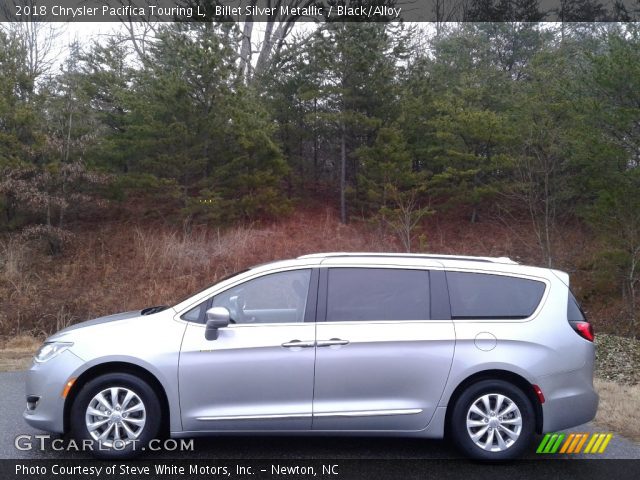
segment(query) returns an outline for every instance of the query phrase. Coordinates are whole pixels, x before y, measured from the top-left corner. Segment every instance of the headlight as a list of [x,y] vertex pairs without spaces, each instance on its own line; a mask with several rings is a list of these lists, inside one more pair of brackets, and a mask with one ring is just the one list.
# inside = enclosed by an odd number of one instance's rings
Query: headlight
[[43,363],[53,358],[63,352],[74,344],[71,342],[47,342],[42,345],[37,352],[34,358],[35,362],[39,363]]

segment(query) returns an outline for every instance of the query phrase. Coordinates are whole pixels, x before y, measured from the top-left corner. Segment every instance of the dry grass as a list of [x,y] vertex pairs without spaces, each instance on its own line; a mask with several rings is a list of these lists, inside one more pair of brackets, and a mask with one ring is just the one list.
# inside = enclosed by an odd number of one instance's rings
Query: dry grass
[[32,355],[40,345],[41,341],[39,339],[29,336],[25,335],[21,335],[10,338],[6,340],[2,343],[2,350],[7,351],[24,351],[31,352]]
[[0,371],[19,371],[27,369],[31,363],[34,354],[42,342],[39,339],[25,335],[19,335],[0,342]]
[[[24,334],[42,337],[73,323],[111,313],[162,304],[171,304],[236,271],[257,264],[313,252],[332,251],[401,251],[401,246],[393,234],[364,219],[341,225],[335,211],[328,207],[314,210],[299,210],[291,216],[272,223],[241,225],[224,230],[209,226],[196,226],[189,232],[154,221],[102,221],[78,226],[74,232],[74,240],[62,256],[50,257],[35,244],[27,244],[14,239],[0,238],[0,335],[9,336]],[[508,226],[487,216],[479,223],[470,223],[463,213],[447,211],[429,218],[415,234],[421,240],[413,248],[420,251],[474,255],[510,256],[523,262],[536,264],[540,260],[527,224]],[[563,232],[562,262],[571,263],[576,253],[584,250],[584,236],[568,227]],[[600,319],[594,318],[597,331]]]
[[624,385],[608,380],[597,378],[594,383],[597,390],[600,396],[600,403],[597,416],[594,422],[601,427],[613,431],[633,440],[640,442],[640,402],[640,385]]
[[21,317],[10,317],[10,310],[9,305],[22,305],[30,297],[35,294],[31,261],[30,248],[16,238],[10,238],[4,241],[0,241],[0,297],[1,301],[0,316],[0,335],[9,329],[10,318],[13,324],[17,324],[16,332],[21,331],[20,325]]
[[342,225],[331,210],[309,214],[302,212],[276,223],[257,226],[247,225],[224,230],[199,226],[188,232],[162,225],[116,223],[109,225],[102,224],[76,231],[73,244],[60,257],[50,257],[33,247],[13,241],[6,241],[0,245],[0,298],[5,300],[0,307],[0,335],[9,336],[27,334],[40,337],[82,320],[120,311],[137,309],[152,305],[171,304],[234,272],[252,265],[318,251],[347,250],[397,251],[398,247],[394,238],[364,224]]

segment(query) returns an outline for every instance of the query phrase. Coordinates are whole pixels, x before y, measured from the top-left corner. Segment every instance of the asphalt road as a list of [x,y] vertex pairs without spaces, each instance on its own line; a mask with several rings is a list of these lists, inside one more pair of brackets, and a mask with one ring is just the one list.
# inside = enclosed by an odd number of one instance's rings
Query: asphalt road
[[[353,459],[455,459],[460,457],[457,451],[445,441],[417,439],[321,437],[220,437],[195,439],[195,449],[190,452],[145,452],[144,459],[163,458],[206,459],[222,458],[227,459]],[[26,451],[17,450],[14,443],[16,436],[24,434],[40,434],[44,433],[30,427],[23,421],[22,414],[24,407],[24,372],[0,373],[0,459],[75,459],[90,458],[88,453],[34,449]],[[640,445],[615,434],[604,454],[595,455],[583,454],[570,456],[574,458],[601,458],[640,459]],[[536,455],[534,450],[537,445],[533,445],[528,458],[535,459],[563,458],[569,455]],[[586,424],[570,430],[577,432],[605,431],[591,424]]]

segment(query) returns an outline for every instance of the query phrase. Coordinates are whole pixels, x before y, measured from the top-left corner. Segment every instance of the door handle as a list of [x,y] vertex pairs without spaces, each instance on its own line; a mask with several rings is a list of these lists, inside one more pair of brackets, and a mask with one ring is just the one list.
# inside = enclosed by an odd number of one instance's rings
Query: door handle
[[349,340],[344,340],[337,338],[333,338],[329,340],[321,340],[317,342],[317,346],[320,347],[334,346],[345,345],[349,344]]
[[282,343],[281,346],[287,348],[296,348],[294,347],[303,348],[307,348],[316,346],[314,341],[303,341],[295,339],[288,342]]

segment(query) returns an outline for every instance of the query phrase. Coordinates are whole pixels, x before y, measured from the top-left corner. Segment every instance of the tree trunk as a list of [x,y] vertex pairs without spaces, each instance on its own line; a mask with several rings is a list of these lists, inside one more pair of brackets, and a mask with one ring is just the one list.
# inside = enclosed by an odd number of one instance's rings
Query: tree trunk
[[636,255],[632,251],[632,256],[631,265],[628,277],[629,292],[630,318],[629,322],[630,324],[630,331],[633,338],[636,338],[636,333],[635,324],[637,312],[637,305],[635,285],[637,280],[636,275]]
[[6,218],[7,224],[11,223],[15,216],[15,201],[14,197],[11,193],[7,193],[5,198],[5,202],[4,207]]
[[471,214],[470,221],[473,224],[477,223],[478,219],[478,210],[476,206],[474,206]]
[[69,115],[69,121],[67,135],[66,144],[66,148],[64,160],[64,163],[68,163],[69,158],[70,144],[71,133],[72,125],[72,112],[70,112]]
[[[245,17],[242,38],[239,67],[239,73],[240,77],[245,77],[247,82],[249,79],[249,68],[251,64],[251,42],[253,26],[253,19],[252,15],[246,15]],[[258,0],[252,0],[249,6],[254,7]]]
[[319,175],[318,168],[318,151],[319,147],[317,125],[317,98],[314,98],[314,119],[313,138],[314,136],[313,143],[313,178],[314,182],[318,182]]
[[412,228],[412,224],[411,211],[407,208],[403,213],[403,231],[404,237],[403,241],[406,254],[407,253],[411,253],[411,244]]
[[[59,219],[58,224],[59,228],[63,228],[64,221],[65,207],[63,202],[59,208]],[[64,201],[66,197],[66,173],[63,173],[62,180],[62,197],[63,201],[64,203]]]
[[345,193],[346,187],[346,135],[344,123],[342,123],[341,128],[341,152],[340,187],[340,198],[341,220],[343,224],[347,224],[346,199]]
[[544,202],[544,242],[546,254],[546,259],[548,267],[551,268],[553,263],[552,256],[551,233],[553,219],[551,217],[552,213],[551,209],[550,186],[549,172],[545,172],[544,187],[544,195],[545,193]]
[[271,55],[274,43],[274,38],[273,31],[275,20],[274,18],[270,18],[266,25],[264,36],[257,62],[256,61],[255,74],[258,75],[263,73],[268,63],[268,59]]

